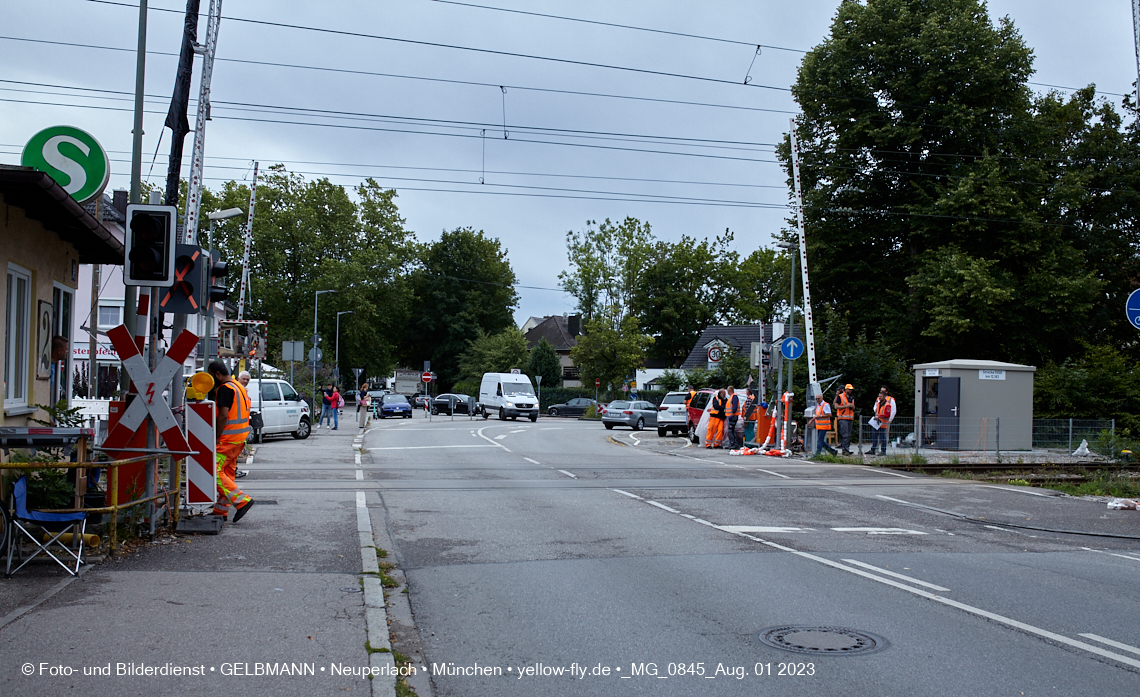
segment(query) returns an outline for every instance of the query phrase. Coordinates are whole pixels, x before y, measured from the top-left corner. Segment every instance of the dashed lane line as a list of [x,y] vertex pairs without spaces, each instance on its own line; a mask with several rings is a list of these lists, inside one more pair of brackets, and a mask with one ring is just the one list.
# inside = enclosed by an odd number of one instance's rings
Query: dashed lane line
[[1140,557],[1131,556],[1122,554],[1118,554],[1101,550],[1097,550],[1085,547],[1082,547],[1083,550],[1090,551],[1117,557],[1129,559],[1135,561],[1140,561]]
[[866,563],[851,559],[842,559],[843,562],[855,565],[875,572],[881,574],[893,577],[940,592],[950,592],[950,589],[923,581],[885,569],[880,568]]
[[1079,636],[1103,643],[1118,649],[1137,654],[1140,654],[1140,648],[1105,638],[1095,634],[1089,633],[1081,633]]
[[540,465],[542,464],[535,460],[528,457],[523,457],[523,459],[533,464],[542,466]]
[[479,444],[473,444],[469,445],[440,445],[418,446],[402,446],[374,447],[366,448],[370,451],[393,450],[447,449],[462,448],[479,448],[492,447],[494,446]]
[[561,470],[556,470],[559,472],[565,475],[574,479],[577,479],[577,476],[569,472],[559,469]]

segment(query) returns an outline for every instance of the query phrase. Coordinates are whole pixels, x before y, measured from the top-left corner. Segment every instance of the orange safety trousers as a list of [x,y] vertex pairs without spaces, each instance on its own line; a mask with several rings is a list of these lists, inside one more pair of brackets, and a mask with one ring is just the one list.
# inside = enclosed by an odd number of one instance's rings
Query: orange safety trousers
[[706,434],[706,448],[717,447],[722,445],[724,437],[725,422],[724,419],[712,418],[710,416]]
[[217,515],[226,515],[231,504],[235,509],[248,503],[252,498],[240,490],[236,483],[237,458],[244,449],[245,443],[217,443],[216,474],[217,496],[213,511]]

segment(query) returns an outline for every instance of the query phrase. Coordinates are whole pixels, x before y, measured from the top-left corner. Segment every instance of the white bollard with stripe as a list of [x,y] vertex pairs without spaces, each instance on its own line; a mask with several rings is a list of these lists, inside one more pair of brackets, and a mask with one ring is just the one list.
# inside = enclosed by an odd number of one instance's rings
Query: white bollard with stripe
[[186,403],[186,432],[190,448],[195,454],[186,459],[187,487],[187,504],[192,505],[213,504],[216,500],[216,438],[214,422],[215,403],[209,401]]

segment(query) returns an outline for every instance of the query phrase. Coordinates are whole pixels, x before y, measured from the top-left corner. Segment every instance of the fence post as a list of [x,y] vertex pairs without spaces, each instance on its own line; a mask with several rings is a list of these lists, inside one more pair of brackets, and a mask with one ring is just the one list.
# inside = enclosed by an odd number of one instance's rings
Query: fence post
[[915,455],[917,456],[919,449],[919,445],[921,441],[921,435],[922,429],[921,416],[917,416],[914,421],[915,449]]
[[995,432],[996,440],[995,447],[996,457],[1000,463],[1000,417],[996,417]]
[[1068,442],[1068,452],[1071,453],[1073,452],[1073,419],[1069,417]]
[[1110,432],[1114,437],[1115,433],[1115,418],[1112,419],[1111,430]]

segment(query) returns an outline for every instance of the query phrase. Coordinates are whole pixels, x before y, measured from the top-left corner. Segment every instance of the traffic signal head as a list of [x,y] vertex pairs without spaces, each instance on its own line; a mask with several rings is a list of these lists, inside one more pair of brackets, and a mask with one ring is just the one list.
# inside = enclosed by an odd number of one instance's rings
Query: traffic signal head
[[206,292],[206,296],[204,304],[207,313],[212,313],[215,304],[222,302],[228,298],[229,292],[224,279],[228,273],[228,263],[221,258],[221,252],[213,249],[210,253],[210,259]]
[[175,251],[174,282],[167,290],[159,294],[159,311],[180,314],[197,314],[201,312],[201,299],[203,282],[207,264],[204,250],[196,245],[178,244]]
[[129,205],[126,214],[124,284],[129,285],[159,286],[168,287],[174,283],[174,237],[177,212],[174,206],[140,205]]

